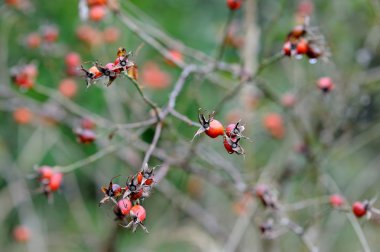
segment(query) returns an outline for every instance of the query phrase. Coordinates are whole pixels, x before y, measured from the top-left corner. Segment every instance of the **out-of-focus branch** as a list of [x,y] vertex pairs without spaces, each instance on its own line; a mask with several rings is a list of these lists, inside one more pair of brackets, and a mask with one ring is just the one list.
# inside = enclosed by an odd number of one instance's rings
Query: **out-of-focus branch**
[[157,118],[157,121],[160,121],[160,117],[159,110],[156,104],[150,100],[150,99],[146,97],[140,87],[139,83],[134,79],[128,76],[129,79],[134,85],[138,91],[140,95],[146,104],[151,107],[154,111]]
[[116,151],[121,146],[113,145],[109,145],[98,152],[84,159],[78,161],[66,166],[59,166],[53,167],[57,170],[63,173],[66,173],[74,171],[74,170],[90,164],[109,154]]
[[152,142],[149,147],[146,153],[142,163],[142,167],[143,169],[144,165],[148,163],[151,156],[154,150],[155,149],[159,139],[161,135],[161,132],[163,124],[162,122],[158,122],[156,126],[155,133]]

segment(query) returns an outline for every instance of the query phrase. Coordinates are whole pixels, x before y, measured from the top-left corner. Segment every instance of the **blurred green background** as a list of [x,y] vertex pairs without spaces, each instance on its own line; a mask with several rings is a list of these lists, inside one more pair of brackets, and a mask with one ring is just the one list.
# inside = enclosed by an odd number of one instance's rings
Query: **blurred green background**
[[[237,77],[227,71],[218,71],[205,77],[196,73],[189,77],[177,100],[176,110],[197,122],[198,108],[218,111],[216,118],[225,124],[241,119],[245,126],[244,134],[254,141],[242,140],[245,156],[227,155],[220,139],[196,138],[197,146],[189,161],[192,170],[179,164],[171,165],[163,185],[158,184],[150,197],[142,203],[147,211],[146,225],[151,234],[139,230],[135,233],[117,226],[110,204],[99,208],[98,203],[102,196],[100,188],[116,175],[123,175],[114,181],[124,185],[125,178],[139,170],[145,152],[140,148],[152,141],[155,127],[128,130],[129,139],[107,139],[114,125],[96,128],[97,142],[87,145],[79,145],[73,132],[82,117],[97,115],[113,123],[132,123],[150,118],[151,112],[128,78],[119,78],[107,89],[100,82],[87,89],[83,78],[74,76],[78,91],[69,101],[92,113],[78,115],[62,106],[60,96],[41,94],[38,87],[47,87],[55,95],[61,80],[67,77],[64,57],[70,52],[77,52],[86,68],[96,60],[104,64],[113,61],[120,46],[132,51],[143,45],[134,56],[141,78],[147,63],[152,62],[166,78],[167,86],[161,89],[140,79],[144,93],[163,108],[182,69],[168,65],[162,54],[136,36],[118,17],[109,12],[101,22],[83,21],[79,18],[78,1],[32,1],[24,10],[1,1],[0,12],[1,137],[0,142],[0,243],[3,251],[204,251],[223,251],[237,233],[251,202],[256,205],[239,240],[236,251],[308,251],[299,237],[280,225],[281,213],[271,212],[236,188],[236,181],[229,171],[238,172],[249,193],[258,182],[270,185],[284,205],[309,199],[321,199],[339,190],[349,203],[370,199],[378,195],[380,172],[379,147],[380,141],[379,102],[380,19],[379,4],[376,0],[328,1],[312,1],[311,26],[317,26],[325,37],[332,54],[330,61],[311,64],[305,59],[284,58],[264,69],[258,79],[279,97],[289,92],[296,96],[296,106],[287,110],[267,97],[253,82],[246,86],[220,109],[214,106],[240,82]],[[161,31],[189,47],[215,58],[220,47],[229,11],[224,0],[189,0],[131,1],[119,0],[122,14],[134,20],[142,32],[150,34],[166,48],[173,49],[153,31]],[[296,23],[297,10],[301,1],[269,0],[264,1],[246,0],[234,16],[235,38],[245,40],[247,15],[253,15],[256,29],[257,55],[252,55],[252,61],[258,64],[280,52],[287,35]],[[298,211],[287,211],[287,216],[302,227],[320,251],[362,251],[358,237],[344,211],[335,210],[322,200]],[[65,175],[62,189],[55,194],[52,204],[37,191],[38,183],[29,178],[35,165],[65,166],[95,153],[111,143],[120,143],[119,155],[112,154]],[[169,156],[180,159],[184,157],[191,146],[191,140],[197,129],[171,116],[166,119],[158,148]],[[10,70],[13,66],[30,62],[37,64],[39,72],[34,90],[19,90],[10,80]],[[44,25],[55,25],[59,31],[59,37],[53,45],[30,49],[25,39],[31,32],[39,32]],[[101,31],[108,27],[118,28],[121,36],[114,42],[84,42],[77,38],[77,29],[85,24],[99,32],[93,39],[97,40]],[[379,216],[374,214],[370,220],[363,219],[352,221],[359,226],[373,252],[379,247]],[[273,111],[284,117],[286,132],[284,139],[273,139],[262,124],[264,116]],[[291,120],[294,116],[301,122],[312,137],[310,148],[315,150],[315,163],[294,149],[304,141]],[[244,49],[251,46],[243,43],[242,47],[227,46],[222,60],[238,67],[245,61]],[[274,218],[280,235],[274,240],[265,239],[257,227],[268,218]],[[336,86],[332,94],[324,95],[316,88],[316,81],[323,76],[331,76]],[[20,106],[30,108],[32,120],[26,124],[16,123],[13,112]],[[12,232],[20,224],[30,229],[30,240],[25,243],[16,242]],[[192,51],[178,44],[179,51],[186,51],[185,62],[203,66],[209,62],[192,56]],[[194,209],[201,209],[203,217],[220,228],[221,232],[204,226]],[[163,159],[152,157],[149,166],[162,165]],[[256,12],[248,14],[245,4],[256,7]],[[314,163],[318,166],[318,179],[313,169]],[[46,117],[54,119],[55,123],[46,123]]]

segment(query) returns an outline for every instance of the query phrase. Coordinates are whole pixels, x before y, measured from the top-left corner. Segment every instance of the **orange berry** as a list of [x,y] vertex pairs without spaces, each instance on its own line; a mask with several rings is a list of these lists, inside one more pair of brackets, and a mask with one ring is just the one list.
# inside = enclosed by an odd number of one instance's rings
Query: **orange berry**
[[306,54],[308,50],[308,43],[305,39],[301,39],[299,43],[297,44],[296,49],[297,54],[302,55],[302,54]]
[[29,241],[30,237],[30,232],[29,228],[25,226],[19,225],[13,229],[13,238],[18,242],[23,243]]
[[66,78],[61,81],[59,85],[59,91],[62,95],[67,97],[70,98],[74,96],[77,92],[77,84],[74,79],[68,78]]
[[168,51],[168,57],[166,57],[166,63],[172,66],[175,66],[177,62],[178,63],[180,64],[183,63],[183,55],[181,51],[174,49],[172,49]]
[[24,107],[18,107],[13,113],[13,117],[16,122],[20,124],[28,124],[31,122],[32,118],[32,113],[28,108]]
[[269,114],[268,114],[264,117],[263,124],[266,129],[272,136],[273,137],[277,139],[281,139],[284,137],[285,133],[284,125],[282,117],[279,114],[275,113],[271,113]]
[[143,66],[142,75],[142,83],[148,87],[152,88],[153,89],[162,89],[168,87],[171,81],[171,79],[170,75],[163,71],[158,67],[158,65],[153,62],[148,62]]
[[91,7],[89,11],[89,18],[93,21],[97,22],[101,20],[105,17],[106,13],[106,9],[105,7],[100,5],[96,5],[96,6]]
[[87,5],[90,7],[98,5],[105,5],[107,4],[107,0],[87,0]]
[[217,120],[213,119],[210,123],[209,127],[205,132],[209,137],[214,138],[215,138],[221,135],[224,135],[224,128],[222,124]]

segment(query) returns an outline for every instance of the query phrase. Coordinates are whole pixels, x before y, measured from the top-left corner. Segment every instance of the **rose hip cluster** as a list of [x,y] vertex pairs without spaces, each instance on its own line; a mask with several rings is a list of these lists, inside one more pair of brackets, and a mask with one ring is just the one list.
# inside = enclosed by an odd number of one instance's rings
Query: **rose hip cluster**
[[81,69],[85,74],[86,81],[87,87],[93,84],[97,81],[101,79],[107,79],[108,81],[106,85],[108,88],[112,83],[121,73],[126,72],[132,78],[137,79],[137,67],[133,62],[129,60],[131,53],[127,52],[125,48],[119,48],[117,53],[117,57],[113,63],[112,62],[108,63],[104,66],[101,65],[97,62],[91,67],[89,69],[85,69],[81,64]]
[[115,204],[113,210],[116,216],[115,220],[117,220],[123,223],[128,222],[128,225],[119,224],[126,228],[132,228],[133,233],[139,225],[144,231],[148,233],[147,228],[143,224],[146,217],[146,212],[144,208],[141,204],[141,201],[150,196],[152,188],[155,183],[154,176],[154,168],[150,168],[146,164],[140,172],[128,178],[125,187],[122,187],[118,184],[113,183],[113,178],[110,182],[108,187],[102,187],[101,189],[104,194],[104,198],[99,203],[100,206],[110,200]]
[[223,136],[223,143],[226,150],[229,154],[235,153],[239,155],[244,154],[244,150],[239,144],[240,138],[247,138],[241,134],[245,128],[243,125],[240,125],[240,120],[236,123],[229,124],[225,129],[222,124],[222,123],[214,119],[214,112],[209,115],[207,119],[205,118],[204,114],[200,113],[198,115],[201,126],[194,136],[194,138],[204,132],[207,135],[212,138],[216,138],[219,136]]
[[309,58],[309,62],[313,64],[316,63],[319,58],[326,58],[328,55],[328,50],[325,41],[324,36],[318,32],[316,28],[308,26],[306,21],[305,24],[295,26],[288,34],[282,50],[283,54],[290,57],[294,56],[297,58],[302,58],[303,55],[305,55]]
[[37,178],[40,184],[40,188],[43,193],[48,197],[52,194],[51,193],[55,192],[60,188],[63,181],[63,173],[56,171],[55,171],[49,166],[42,166],[37,169]]

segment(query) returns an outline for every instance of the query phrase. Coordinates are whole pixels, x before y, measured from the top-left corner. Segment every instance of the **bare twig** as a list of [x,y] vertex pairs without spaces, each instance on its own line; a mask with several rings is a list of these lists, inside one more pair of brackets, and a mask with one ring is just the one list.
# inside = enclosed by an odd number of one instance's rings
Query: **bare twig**
[[119,146],[115,145],[110,145],[108,146],[96,153],[84,159],[78,161],[66,166],[57,166],[54,168],[61,172],[64,173],[72,172],[74,170],[90,164],[109,154],[118,150]]
[[149,160],[153,152],[156,147],[158,141],[161,135],[162,125],[163,127],[162,122],[158,122],[156,126],[155,133],[152,142],[149,147],[145,155],[142,163],[142,167],[149,162]]
[[157,120],[158,121],[160,121],[160,118],[159,109],[155,103],[150,100],[150,99],[146,97],[140,87],[139,83],[134,79],[128,76],[129,79],[134,85],[138,91],[141,97],[143,98],[144,102],[154,110]]

